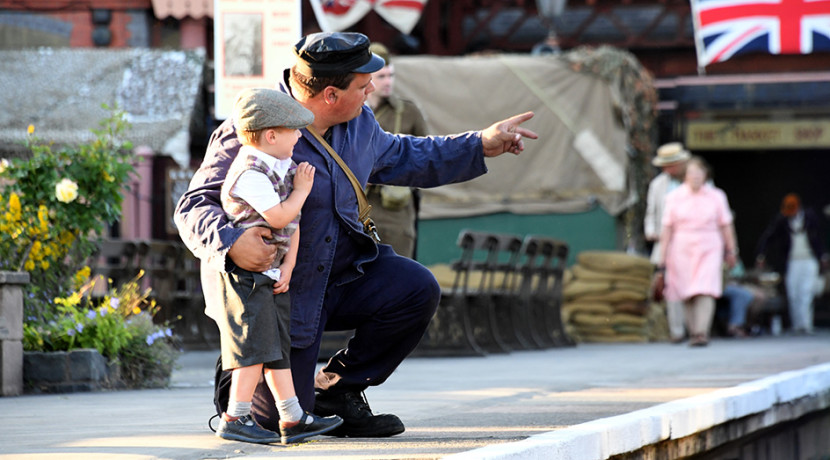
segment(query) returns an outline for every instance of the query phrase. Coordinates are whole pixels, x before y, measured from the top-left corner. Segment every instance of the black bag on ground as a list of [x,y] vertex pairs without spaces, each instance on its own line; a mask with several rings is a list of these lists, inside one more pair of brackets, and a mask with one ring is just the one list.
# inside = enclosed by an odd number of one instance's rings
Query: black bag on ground
[[221,353],[217,360],[215,371],[214,404],[218,415],[220,415],[227,410],[229,399],[232,373],[229,371],[223,371],[222,364]]

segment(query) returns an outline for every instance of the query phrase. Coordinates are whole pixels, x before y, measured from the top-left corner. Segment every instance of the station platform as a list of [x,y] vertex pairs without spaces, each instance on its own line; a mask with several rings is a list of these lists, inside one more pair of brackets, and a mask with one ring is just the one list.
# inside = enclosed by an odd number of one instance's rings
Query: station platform
[[766,406],[830,390],[830,331],[822,330],[811,336],[765,336],[742,339],[714,338],[706,348],[666,343],[622,344],[580,344],[574,347],[495,354],[482,357],[415,357],[407,359],[385,384],[364,392],[375,413],[396,413],[407,427],[403,434],[385,439],[359,439],[318,436],[304,443],[286,446],[249,444],[222,440],[209,431],[208,420],[213,414],[213,370],[218,351],[186,351],[180,358],[169,389],[138,390],[0,397],[0,409],[6,421],[0,433],[0,459],[153,459],[258,458],[417,459],[550,458],[579,459],[606,458],[660,437],[703,428],[706,424],[760,410]]

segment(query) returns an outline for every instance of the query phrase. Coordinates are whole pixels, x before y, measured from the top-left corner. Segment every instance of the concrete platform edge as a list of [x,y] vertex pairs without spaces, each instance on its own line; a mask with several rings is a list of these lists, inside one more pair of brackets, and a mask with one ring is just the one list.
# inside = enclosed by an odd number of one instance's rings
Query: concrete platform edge
[[721,424],[755,414],[770,413],[763,418],[768,426],[806,415],[798,411],[775,411],[776,407],[792,403],[805,398],[818,397],[812,406],[815,411],[830,408],[830,362],[798,370],[786,372],[701,395],[662,404],[646,409],[575,425],[564,429],[536,435],[522,441],[489,446],[443,457],[452,460],[500,460],[557,458],[563,460],[604,460],[616,455],[632,452],[665,440],[678,439],[699,433]]

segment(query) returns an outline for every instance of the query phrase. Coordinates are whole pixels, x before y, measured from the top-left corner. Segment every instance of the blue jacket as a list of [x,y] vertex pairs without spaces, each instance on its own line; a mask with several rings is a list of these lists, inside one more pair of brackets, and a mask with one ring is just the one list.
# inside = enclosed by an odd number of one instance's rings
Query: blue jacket
[[[355,192],[345,173],[307,130],[302,130],[303,135],[294,148],[295,163],[306,161],[317,168],[313,188],[303,207],[300,225],[300,246],[290,288],[292,304],[291,328],[292,346],[304,349],[312,344],[317,334],[323,302],[330,276],[339,237],[349,234],[353,241],[346,246],[353,269],[336,281],[346,282],[363,274],[361,265],[377,258],[378,249],[373,240],[362,231]],[[331,127],[331,146],[343,158],[363,187],[367,183],[401,185],[424,188],[465,181],[486,173],[480,131],[441,137],[419,137],[389,134],[380,128],[369,108],[365,105],[360,115],[351,121]],[[216,129],[212,135],[203,162],[177,206],[174,218],[182,239],[191,251],[202,261],[202,282],[206,300],[206,313],[217,312],[223,308],[222,292],[215,292],[220,272],[233,270],[233,263],[225,257],[229,249],[244,230],[231,227],[222,210],[219,198],[221,186],[228,169],[240,146],[230,118]]]

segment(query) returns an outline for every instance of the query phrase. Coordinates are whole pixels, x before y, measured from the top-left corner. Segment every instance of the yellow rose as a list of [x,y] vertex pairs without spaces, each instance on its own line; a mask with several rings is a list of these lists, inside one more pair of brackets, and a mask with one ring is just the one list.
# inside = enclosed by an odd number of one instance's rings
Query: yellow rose
[[64,203],[69,203],[73,201],[77,198],[78,194],[78,186],[75,182],[67,178],[65,178],[56,184],[55,191],[56,196],[58,200]]

